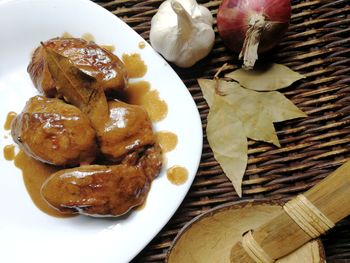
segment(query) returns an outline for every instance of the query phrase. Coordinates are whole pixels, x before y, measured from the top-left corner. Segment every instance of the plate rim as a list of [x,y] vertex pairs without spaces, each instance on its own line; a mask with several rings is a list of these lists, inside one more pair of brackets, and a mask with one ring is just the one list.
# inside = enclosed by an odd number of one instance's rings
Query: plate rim
[[[155,235],[153,235],[151,239],[146,239],[148,240],[146,244],[135,252],[134,255],[130,255],[129,258],[131,260],[141,252],[157,235],[164,227],[169,221],[182,204],[192,185],[198,171],[203,149],[203,133],[202,126],[197,127],[198,131],[198,135],[200,138],[198,148],[198,155],[193,157],[194,167],[196,167],[194,174],[188,179],[189,183],[184,192],[183,197],[179,198],[175,208],[166,218],[163,223],[155,227]],[[137,34],[146,44],[150,48],[154,50],[148,42],[130,26],[126,23],[120,18],[101,6],[96,3],[89,0],[74,0],[82,5],[90,5],[94,9],[98,9],[102,11],[104,16],[108,16],[112,17],[117,23],[123,23],[132,34]],[[154,51],[162,60],[162,62],[167,64],[174,75],[183,86],[184,90],[191,99],[192,107],[195,109],[197,122],[202,125],[201,117],[196,104],[190,92],[185,84],[180,77],[168,62],[155,51]],[[0,0],[0,9],[7,8],[7,4],[11,5],[13,3],[32,2],[36,0]],[[56,0],[41,0],[41,2],[54,2],[61,6],[64,1]]]

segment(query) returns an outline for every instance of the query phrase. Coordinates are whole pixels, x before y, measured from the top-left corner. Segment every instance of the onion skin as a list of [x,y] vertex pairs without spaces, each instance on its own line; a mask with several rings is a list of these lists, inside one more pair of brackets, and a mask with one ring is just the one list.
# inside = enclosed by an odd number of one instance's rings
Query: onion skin
[[262,18],[263,28],[257,33],[258,37],[257,39],[258,43],[257,49],[258,53],[263,53],[273,48],[280,40],[288,28],[291,15],[291,7],[290,0],[223,0],[220,6],[217,16],[217,22],[219,34],[228,48],[236,52],[241,52],[245,41],[246,36],[248,36],[247,31],[252,27],[250,24],[253,18],[259,16]]

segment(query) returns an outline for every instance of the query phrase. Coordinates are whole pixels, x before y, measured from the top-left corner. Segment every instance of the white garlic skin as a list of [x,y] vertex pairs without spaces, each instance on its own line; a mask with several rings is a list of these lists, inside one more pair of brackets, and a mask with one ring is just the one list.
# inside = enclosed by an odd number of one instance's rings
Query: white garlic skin
[[[150,36],[150,42],[154,49],[164,56],[164,58],[180,67],[185,68],[192,67],[195,63],[208,55],[212,49],[215,39],[215,34],[212,27],[213,23],[213,17],[209,10],[205,7],[197,4],[196,0],[167,0],[161,4],[156,15],[152,18]],[[175,9],[179,10],[178,14],[173,10]]]

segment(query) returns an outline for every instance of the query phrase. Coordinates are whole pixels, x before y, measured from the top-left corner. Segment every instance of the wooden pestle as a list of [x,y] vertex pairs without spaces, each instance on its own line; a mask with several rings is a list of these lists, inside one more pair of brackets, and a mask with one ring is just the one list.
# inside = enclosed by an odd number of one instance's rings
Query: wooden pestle
[[[304,196],[322,212],[327,217],[335,224],[350,214],[350,161],[348,161],[334,172],[315,186],[306,192]],[[264,224],[257,229],[253,230],[253,237],[263,250],[273,259],[278,259],[294,251],[312,239],[304,230],[282,209],[281,213],[268,222]],[[231,250],[231,254],[230,259],[232,263],[253,263],[255,262],[244,250],[241,242],[235,244]]]

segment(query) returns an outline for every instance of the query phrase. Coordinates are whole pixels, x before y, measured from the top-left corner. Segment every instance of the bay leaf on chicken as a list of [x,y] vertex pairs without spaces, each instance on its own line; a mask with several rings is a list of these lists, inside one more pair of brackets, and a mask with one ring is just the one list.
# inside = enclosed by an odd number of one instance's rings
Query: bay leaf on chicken
[[213,103],[208,115],[207,134],[207,138],[216,160],[218,161],[226,175],[231,181],[236,191],[241,198],[242,192],[241,186],[243,177],[245,173],[248,158],[247,155],[248,147],[247,140],[242,123],[239,118],[237,118],[235,114],[232,114],[232,106],[222,97],[218,95],[214,95]]
[[68,102],[79,108],[84,113],[88,116],[94,127],[98,132],[103,129],[105,123],[108,119],[109,113],[107,100],[103,90],[96,85],[96,79],[88,75],[74,65],[68,58],[61,55],[54,50],[44,46],[44,48],[47,58],[48,67],[52,76],[55,80],[57,84],[57,92]]
[[294,71],[283,65],[279,64],[272,63],[270,64],[262,64],[258,65],[252,70],[247,71],[243,69],[239,69],[225,75],[225,77],[230,78],[240,83],[240,85],[248,89],[259,91],[272,91],[281,89],[289,86],[293,83],[306,77]]

